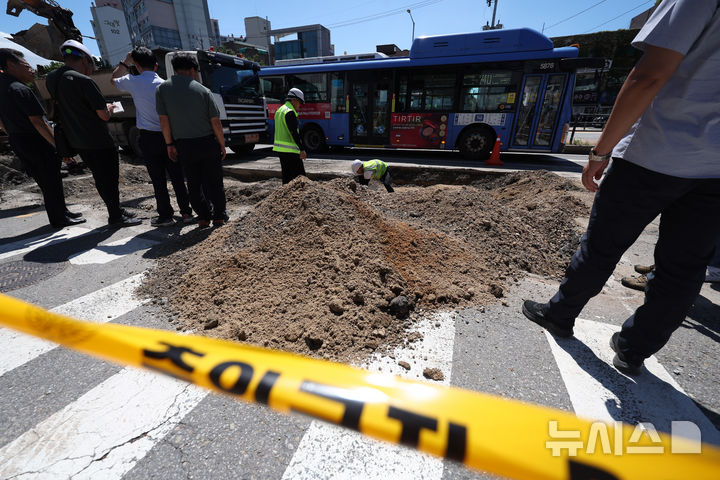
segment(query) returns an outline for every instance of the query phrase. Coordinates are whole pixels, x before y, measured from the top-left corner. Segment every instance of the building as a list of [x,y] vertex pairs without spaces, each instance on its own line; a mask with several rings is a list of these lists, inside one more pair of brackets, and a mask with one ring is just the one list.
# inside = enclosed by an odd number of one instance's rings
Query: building
[[97,2],[92,4],[91,9],[92,18],[91,22],[93,29],[101,55],[104,61],[111,65],[115,65],[124,59],[128,51],[132,49],[132,44],[121,1],[119,0],[97,0]]
[[131,41],[134,46],[143,45],[153,49],[160,48],[192,50],[197,49],[207,49],[213,46],[213,28],[210,17],[207,0],[121,0],[130,34]]
[[385,55],[389,57],[398,57],[409,56],[409,50],[404,50],[394,44],[385,44],[381,45],[376,45],[376,51]]
[[[275,60],[295,59],[300,58],[334,56],[334,47],[330,41],[330,31],[325,27],[319,24],[315,24],[274,30],[270,30],[269,34],[275,39],[274,48],[274,55]],[[285,41],[277,41],[281,38],[290,35],[297,35],[297,39]]]
[[245,38],[240,40],[262,48],[266,50],[270,50],[270,39],[271,23],[266,19],[256,16],[254,17],[246,17],[244,21],[246,33]]
[[211,44],[214,46],[219,46],[221,43],[220,37],[219,22],[217,19],[210,19],[210,23],[211,29],[210,36]]

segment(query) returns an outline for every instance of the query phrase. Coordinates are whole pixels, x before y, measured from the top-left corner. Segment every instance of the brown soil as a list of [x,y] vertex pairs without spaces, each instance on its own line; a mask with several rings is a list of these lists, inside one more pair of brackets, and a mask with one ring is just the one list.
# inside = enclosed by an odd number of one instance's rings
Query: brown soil
[[573,183],[551,173],[540,171],[488,177],[470,186],[401,187],[390,196],[373,184],[367,189],[346,178],[317,183],[302,177],[285,186],[273,188],[228,188],[228,199],[260,200],[247,215],[214,232],[206,238],[160,260],[141,289],[141,294],[158,299],[178,317],[182,326],[205,334],[343,361],[359,361],[377,349],[407,342],[406,329],[415,318],[414,309],[433,310],[487,304],[500,298],[509,282],[527,272],[559,278],[579,240],[577,218],[587,214],[589,196]]

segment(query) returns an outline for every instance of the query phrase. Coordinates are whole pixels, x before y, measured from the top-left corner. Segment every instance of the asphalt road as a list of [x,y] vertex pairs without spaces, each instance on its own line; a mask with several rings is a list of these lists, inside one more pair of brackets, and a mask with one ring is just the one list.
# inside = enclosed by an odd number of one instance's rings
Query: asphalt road
[[[487,478],[448,461],[442,461],[401,448],[375,442],[304,417],[280,415],[262,406],[244,404],[153,374],[123,368],[0,328],[0,478],[201,478],[316,479],[320,478],[435,479]],[[421,379],[425,366],[442,370],[446,384],[563,409],[590,418],[631,423],[650,422],[659,430],[670,432],[674,421],[689,421],[698,426],[703,441],[720,444],[720,374],[716,366],[720,351],[720,285],[705,284],[687,319],[665,348],[647,363],[647,369],[634,380],[618,373],[611,365],[607,339],[642,301],[642,293],[623,288],[618,281],[637,263],[651,263],[658,222],[651,224],[626,254],[601,293],[585,308],[576,327],[576,339],[557,340],[524,318],[519,309],[524,298],[547,299],[558,286],[555,282],[533,276],[515,279],[502,300],[479,308],[429,315],[420,326],[426,340],[412,351],[400,348],[389,357],[375,358],[365,367]],[[194,226],[154,229],[146,219],[141,226],[118,230],[106,230],[104,214],[85,205],[73,205],[89,219],[85,225],[54,231],[45,226],[45,213],[36,206],[0,209],[0,276],[4,293],[61,313],[98,322],[171,329],[170,320],[158,304],[140,302],[131,295],[141,276],[178,236],[192,233]],[[381,150],[351,150],[314,157],[305,163],[309,174],[346,175],[352,158],[382,158],[392,164],[422,170],[470,169],[477,172],[546,169],[577,178],[584,162],[583,156],[559,155],[503,154],[504,166],[486,170],[451,152],[389,152]],[[279,174],[279,162],[266,147],[244,157],[230,156],[227,163],[228,174],[242,176]],[[412,369],[396,368],[399,359],[406,359]],[[243,212],[230,204],[230,215],[235,218]]]

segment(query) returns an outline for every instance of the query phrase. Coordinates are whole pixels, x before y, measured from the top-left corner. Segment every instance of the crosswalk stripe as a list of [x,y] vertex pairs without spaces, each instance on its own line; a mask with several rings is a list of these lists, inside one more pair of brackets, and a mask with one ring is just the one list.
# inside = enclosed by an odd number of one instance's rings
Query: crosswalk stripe
[[52,244],[56,244],[82,235],[91,231],[89,229],[81,227],[67,227],[54,232],[50,235],[40,235],[25,239],[7,243],[0,246],[0,260],[11,257],[24,254],[39,248]]
[[181,381],[146,371],[126,368],[91,390],[78,399],[0,449],[0,478],[27,478],[120,479],[163,438],[207,395],[207,391]]
[[[408,479],[439,480],[443,473],[443,464],[441,460],[416,451],[370,439],[358,433],[317,421],[313,421],[297,448],[282,478],[286,480],[295,479]],[[372,371],[381,371],[415,379],[423,379],[424,367],[440,368],[444,376],[443,384],[450,385],[455,329],[453,316],[443,312],[432,318],[422,320],[414,330],[422,334],[423,338],[410,348],[398,347],[391,356],[376,356],[366,368]],[[406,371],[398,365],[398,361],[405,361],[411,365],[411,369]]]
[[[137,308],[143,301],[133,297],[133,292],[140,283],[145,273],[140,273],[52,309],[53,312],[99,323],[107,323]],[[16,368],[57,347],[57,344],[26,335],[9,329],[0,328],[0,345],[4,345],[0,352],[0,375]]]
[[610,335],[619,330],[617,326],[578,318],[575,325],[575,338],[566,339],[556,338],[545,332],[557,363],[574,409],[578,416],[609,422],[622,420],[628,423],[650,422],[659,430],[668,431],[672,421],[691,421],[700,428],[703,442],[720,444],[720,433],[675,380],[654,357],[645,360],[646,370],[639,377],[631,378],[619,373],[612,365],[613,352],[609,345]]
[[105,264],[132,253],[148,249],[162,242],[158,240],[140,237],[136,236],[130,236],[122,239],[98,246],[87,251],[76,254],[69,258],[70,263],[76,265]]

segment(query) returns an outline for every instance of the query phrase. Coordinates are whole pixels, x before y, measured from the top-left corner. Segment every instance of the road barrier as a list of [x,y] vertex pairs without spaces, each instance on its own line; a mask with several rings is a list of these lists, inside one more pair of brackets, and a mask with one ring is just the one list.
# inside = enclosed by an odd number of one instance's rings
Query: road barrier
[[654,429],[587,421],[567,412],[461,389],[402,379],[391,375],[374,373],[343,365],[221,340],[116,324],[98,324],[76,320],[0,294],[0,324],[118,364],[146,368],[250,402],[259,402],[281,412],[298,412],[358,431],[366,435],[460,462],[469,467],[517,479],[591,479],[600,480],[645,478],[682,479],[716,479],[720,470],[720,449],[675,436],[656,433]]

